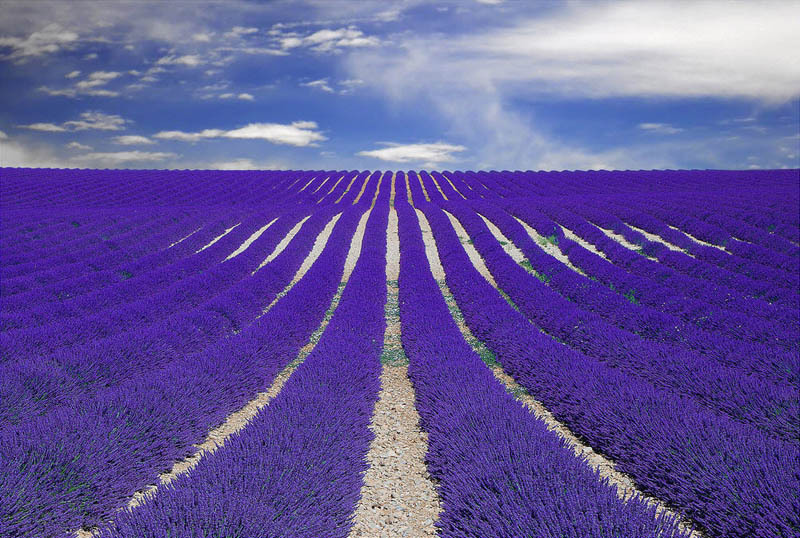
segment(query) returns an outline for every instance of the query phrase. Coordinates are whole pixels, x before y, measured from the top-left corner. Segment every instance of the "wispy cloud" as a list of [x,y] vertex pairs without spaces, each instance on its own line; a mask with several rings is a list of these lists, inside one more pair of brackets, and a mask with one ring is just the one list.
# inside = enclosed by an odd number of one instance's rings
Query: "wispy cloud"
[[65,147],[69,149],[78,150],[88,151],[93,149],[92,146],[87,145],[74,141],[69,143],[65,144]]
[[175,54],[162,57],[156,61],[156,65],[162,66],[165,65],[177,65],[189,67],[197,67],[204,64],[205,62],[200,56],[195,54],[180,55],[173,55]]
[[81,71],[79,70],[74,70],[65,75],[65,78],[70,79],[72,79],[78,77],[81,73]]
[[360,151],[356,155],[376,158],[384,161],[406,163],[406,162],[425,163],[434,163],[451,162],[455,160],[453,153],[461,152],[467,149],[463,146],[445,143],[443,142],[435,143],[400,144],[392,143],[386,143],[387,147],[379,149]]
[[251,94],[247,93],[234,93],[230,92],[228,93],[224,93],[219,95],[219,99],[235,99],[249,101],[254,101],[255,97]]
[[79,37],[78,33],[65,29],[57,24],[51,24],[40,30],[34,31],[25,38],[17,37],[0,37],[0,48],[10,48],[11,52],[5,56],[5,59],[13,60],[19,63],[24,62],[31,58],[48,54],[54,54],[62,50],[69,49],[75,45]]
[[369,36],[354,26],[350,26],[334,29],[321,29],[311,33],[303,34],[293,31],[287,31],[275,26],[270,33],[277,42],[280,48],[285,51],[304,48],[319,53],[341,52],[342,49],[351,48],[373,47],[380,44],[380,40],[375,36]]
[[676,134],[681,132],[684,130],[682,128],[678,128],[666,123],[640,123],[638,126],[639,129],[650,132],[662,134]]
[[19,125],[19,127],[31,130],[47,132],[60,132],[90,130],[100,130],[113,131],[122,130],[125,124],[131,122],[118,115],[111,114],[107,114],[97,111],[88,111],[80,114],[80,120],[74,120],[66,121],[59,125],[51,123],[36,123],[24,125]]
[[113,143],[121,145],[151,145],[156,143],[145,136],[137,135],[122,135],[120,136],[116,136],[111,139]]
[[93,152],[74,157],[71,159],[77,162],[88,162],[95,166],[100,165],[106,165],[117,166],[124,163],[133,162],[158,162],[177,157],[176,153],[166,152],[146,152],[138,151],[106,152]]
[[19,125],[19,127],[31,130],[46,132],[64,132],[68,130],[66,128],[52,123],[39,122],[25,125]]
[[335,91],[329,84],[328,78],[320,79],[308,82],[302,83],[299,85],[306,87],[315,88],[325,92],[334,93]]
[[265,140],[274,144],[292,145],[300,147],[317,145],[316,142],[328,140],[319,130],[316,123],[312,121],[297,121],[290,124],[266,123],[252,123],[240,128],[231,130],[207,129],[197,132],[169,131],[162,131],[155,134],[154,138],[187,142],[196,142],[203,139],[221,138],[240,139],[254,139]]

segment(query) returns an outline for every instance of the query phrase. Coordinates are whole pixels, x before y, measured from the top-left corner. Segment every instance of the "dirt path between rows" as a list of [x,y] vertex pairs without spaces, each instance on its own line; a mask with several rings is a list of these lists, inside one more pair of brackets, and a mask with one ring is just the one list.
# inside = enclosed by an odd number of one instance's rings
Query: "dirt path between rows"
[[408,360],[402,349],[398,304],[399,246],[396,211],[391,209],[387,232],[387,300],[386,309],[387,325],[384,337],[384,348],[382,356],[381,391],[375,407],[370,428],[375,435],[367,456],[369,467],[365,474],[360,499],[354,514],[354,524],[349,537],[427,537],[436,535],[434,524],[441,509],[439,498],[424,462],[427,446],[427,434],[419,426],[419,416],[415,408],[413,387],[408,377]]

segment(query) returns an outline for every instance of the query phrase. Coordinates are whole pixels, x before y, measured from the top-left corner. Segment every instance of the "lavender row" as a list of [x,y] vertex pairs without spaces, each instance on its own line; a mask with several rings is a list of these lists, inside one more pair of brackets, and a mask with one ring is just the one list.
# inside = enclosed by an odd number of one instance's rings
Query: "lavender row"
[[[134,214],[122,222],[100,230],[96,233],[77,241],[65,242],[61,248],[53,249],[38,249],[31,245],[25,245],[25,258],[18,256],[9,256],[15,264],[6,266],[2,274],[4,281],[14,284],[18,280],[24,281],[31,280],[36,277],[36,273],[56,269],[61,265],[67,265],[112,249],[118,248],[118,243],[125,244],[143,234],[150,234],[161,227],[169,224],[171,219],[167,216],[142,211]],[[12,290],[3,291],[4,295],[17,292]]]
[[678,204],[696,217],[729,233],[733,238],[757,245],[775,252],[793,257],[797,257],[800,252],[800,248],[781,236],[774,233],[777,224],[768,225],[764,228],[759,228],[747,222],[726,214],[725,210],[718,211],[716,207],[711,205],[711,200],[700,200],[706,203],[704,208],[698,208],[685,204],[689,201],[683,197],[676,197],[676,200],[668,199],[662,201],[669,204],[671,209],[676,208]]
[[[50,410],[55,406],[69,406],[74,400],[83,398],[102,387],[109,387],[146,372],[165,368],[178,357],[200,351],[217,340],[241,331],[262,314],[263,310],[290,282],[321,230],[331,218],[335,209],[320,211],[308,220],[287,249],[253,276],[243,278],[225,291],[225,281],[218,283],[210,277],[202,281],[199,286],[217,288],[218,294],[196,307],[189,306],[154,324],[130,328],[113,337],[94,341],[82,346],[60,351],[47,358],[28,358],[1,366],[3,381],[0,390],[4,403],[0,408],[0,417],[9,424],[16,424]],[[291,226],[299,219],[298,215],[275,227],[275,233],[263,235],[238,257],[224,263],[215,273],[224,279],[239,278],[255,270]]]
[[690,217],[692,205],[688,204],[679,208],[663,201],[657,201],[646,205],[634,204],[646,212],[650,213],[666,223],[673,228],[684,231],[699,239],[708,238],[707,242],[726,249],[719,254],[725,254],[737,261],[759,269],[768,271],[768,274],[786,278],[792,276],[793,270],[797,265],[797,247],[794,256],[775,251],[763,246],[748,243],[734,238],[726,231],[700,219]]
[[[730,340],[699,328],[649,306],[632,300],[632,295],[624,296],[593,279],[585,278],[544,252],[531,238],[521,224],[503,210],[492,204],[471,202],[472,207],[495,224],[522,252],[539,278],[558,293],[584,310],[596,313],[609,324],[652,341],[669,344],[679,349],[688,349],[723,366],[736,368],[771,382],[786,382],[797,385],[800,366],[786,367],[780,365],[797,363],[796,357],[791,353],[769,350],[755,344]],[[588,263],[599,263],[597,257],[587,253]],[[544,223],[530,220],[541,227]]]
[[179,260],[184,257],[192,254],[207,244],[224,229],[225,221],[208,221],[206,217],[198,216],[186,220],[181,225],[180,233],[176,235],[176,229],[171,227],[136,244],[137,257],[132,260],[123,259],[113,268],[101,269],[95,265],[99,260],[87,262],[92,267],[61,279],[51,284],[37,287],[28,292],[20,293],[5,299],[3,304],[2,325],[5,329],[39,325],[60,317],[66,312],[86,310],[80,306],[90,300],[86,295],[105,293],[104,288],[114,285],[118,286],[115,292],[137,283],[142,275]]
[[[9,312],[29,310],[45,302],[64,301],[105,286],[118,283],[128,279],[134,274],[128,269],[142,259],[157,253],[164,255],[169,246],[197,230],[203,221],[195,218],[188,218],[167,226],[158,226],[158,222],[148,227],[150,233],[143,234],[141,230],[117,241],[110,241],[92,257],[88,256],[79,259],[75,262],[53,267],[39,273],[15,279],[13,284],[15,293],[4,297],[4,311]],[[4,324],[4,329],[9,328]]]
[[[559,241],[559,247],[573,264],[582,269],[589,277],[576,282],[577,275],[570,275],[564,265],[549,258],[543,262],[551,268],[543,272],[553,278],[553,284],[562,286],[561,293],[581,302],[584,308],[595,311],[615,325],[650,339],[672,342],[713,358],[723,365],[744,367],[769,379],[783,380],[796,385],[800,379],[800,367],[795,353],[758,343],[739,340],[717,333],[680,317],[681,309],[672,308],[673,303],[680,307],[680,299],[672,298],[670,292],[649,283],[650,288],[642,288],[646,281],[633,279],[628,273],[563,236]],[[546,237],[557,230],[553,222],[532,210],[517,205],[511,209],[514,214]],[[524,247],[525,241],[518,242],[532,264],[538,258],[529,236],[527,251]]]
[[[66,318],[43,326],[11,330],[0,335],[0,349],[6,360],[31,355],[46,355],[61,347],[76,345],[118,333],[131,323],[146,324],[182,308],[191,300],[220,291],[203,286],[202,282],[206,277],[204,271],[219,263],[265,222],[264,216],[253,216],[209,248],[189,258],[184,259],[182,264],[175,264],[158,273],[162,276],[166,273],[180,279],[173,286],[157,287],[158,293],[149,293],[148,285],[158,284],[151,278],[138,283],[143,296],[134,301],[108,311],[102,310],[92,315],[80,318]],[[113,297],[114,287],[107,291]],[[104,294],[94,298],[102,301]]]
[[638,376],[657,387],[691,398],[715,412],[724,413],[740,422],[753,425],[771,435],[790,441],[800,439],[800,408],[796,388],[754,379],[741,369],[709,364],[705,358],[693,352],[680,350],[672,346],[651,341],[613,326],[558,294],[515,262],[503,249],[480,218],[466,206],[449,202],[443,207],[461,222],[497,283],[527,318],[553,338],[616,369]]
[[[797,349],[798,343],[794,334],[780,334],[771,323],[762,319],[756,319],[725,308],[726,294],[715,294],[712,285],[682,276],[667,268],[630,251],[605,235],[602,231],[567,210],[547,204],[540,204],[540,209],[549,216],[554,218],[580,237],[590,242],[608,257],[609,262],[595,255],[605,272],[592,274],[603,282],[630,293],[634,293],[635,299],[677,316],[700,327],[725,335],[730,338],[753,342],[774,348]],[[575,242],[566,239],[560,229],[555,225],[553,229],[562,250],[569,256],[573,251],[584,256],[588,252]],[[511,210],[518,211],[519,205]]]
[[337,287],[350,240],[363,210],[360,206],[343,214],[324,250],[305,277],[262,318],[238,334],[222,340],[202,352],[177,358],[169,368],[140,375],[120,385],[99,391],[95,397],[0,433],[0,528],[3,535],[61,536],[65,531],[97,525],[123,506],[134,492],[156,480],[158,472],[192,452],[192,445],[200,441],[209,429],[223,421],[226,415],[248,402],[257,391],[265,390],[279,372],[297,353],[321,321]]
[[[709,288],[705,295],[724,297],[722,304],[725,308],[761,317],[770,320],[797,325],[796,308],[788,308],[782,304],[773,305],[761,298],[753,296],[751,279],[736,281],[736,276],[701,262],[699,263],[683,253],[676,253],[659,243],[650,242],[639,232],[633,230],[619,218],[605,210],[581,204],[569,204],[570,209],[601,228],[609,229],[621,235],[630,242],[641,246],[641,253],[646,256],[655,257],[660,254],[658,261],[665,266],[675,270],[686,284],[685,287],[691,291],[698,287]],[[797,304],[798,293],[791,283],[794,279],[800,284],[797,274],[793,278],[781,271],[772,269],[774,280],[766,282],[776,288],[772,291],[784,304]],[[732,255],[720,252],[724,257]],[[748,290],[743,292],[739,289]]]
[[291,376],[279,394],[226,446],[204,460],[198,468],[140,509],[124,513],[101,537],[134,536],[149,537],[192,534],[238,535],[245,536],[346,537],[351,525],[349,520],[358,500],[369,444],[373,436],[368,427],[379,390],[380,356],[385,325],[383,306],[386,299],[385,264],[388,203],[372,211],[367,224],[360,256],[331,320],[313,351]]
[[[791,306],[797,304],[798,299],[796,290],[786,291],[786,277],[777,270],[761,266],[723,252],[716,248],[700,244],[692,240],[681,231],[670,227],[661,220],[645,213],[641,208],[632,204],[620,205],[610,202],[605,207],[626,222],[655,235],[680,248],[699,261],[691,268],[699,274],[706,274],[705,278],[715,278],[725,285],[730,286],[753,297],[762,298],[768,302]],[[645,253],[654,255],[668,262],[670,254],[651,242],[646,242],[644,247]],[[721,268],[714,271],[710,263]],[[707,262],[703,266],[700,262]]]
[[640,488],[678,508],[684,515],[701,525],[710,536],[731,537],[787,537],[795,535],[800,528],[800,472],[794,464],[800,454],[799,446],[768,438],[762,433],[710,412],[689,398],[679,397],[607,366],[593,358],[577,352],[541,333],[507,303],[479,274],[470,262],[449,222],[440,209],[427,203],[423,208],[431,223],[449,285],[470,329],[494,352],[506,371],[586,442],[615,461],[618,469],[632,476]]
[[408,203],[400,202],[397,206],[401,249],[399,291],[403,347],[410,360],[409,374],[414,385],[421,426],[428,434],[429,447],[426,462],[437,487],[444,509],[437,524],[440,536],[571,536],[596,537],[683,536],[669,518],[655,516],[655,510],[636,498],[623,502],[617,496],[614,488],[605,483],[552,432],[506,392],[463,339],[430,272],[416,216]]

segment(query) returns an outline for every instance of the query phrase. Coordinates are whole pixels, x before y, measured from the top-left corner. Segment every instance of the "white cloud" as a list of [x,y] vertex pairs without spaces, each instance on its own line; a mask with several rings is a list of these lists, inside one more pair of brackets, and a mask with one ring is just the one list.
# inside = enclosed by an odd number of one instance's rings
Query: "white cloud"
[[255,97],[251,94],[247,93],[239,93],[239,94],[228,92],[229,93],[224,93],[217,96],[221,99],[237,99],[241,100],[254,101]]
[[164,131],[154,134],[153,138],[191,142],[196,142],[203,139],[218,138],[245,139],[256,139],[265,140],[272,143],[302,147],[316,145],[316,142],[328,139],[317,130],[317,124],[312,121],[297,121],[290,124],[264,123],[253,123],[240,128],[231,130],[209,129],[192,133],[180,131]]
[[453,153],[467,150],[464,146],[445,143],[441,142],[429,143],[408,144],[404,145],[391,143],[385,148],[373,150],[358,151],[357,155],[371,157],[390,162],[419,162],[432,163],[451,162],[455,160]]
[[64,78],[71,79],[75,78],[79,76],[81,72],[80,70],[74,70],[64,76],[66,77]]
[[80,90],[85,90],[106,84],[110,81],[122,75],[121,73],[108,71],[97,71],[92,73],[84,80],[75,84],[76,88]]
[[93,149],[92,147],[88,145],[82,144],[76,141],[74,141],[64,145],[66,148],[71,149],[88,151]]
[[237,38],[245,35],[249,35],[254,34],[258,32],[258,28],[250,27],[234,26],[230,31],[225,33],[223,37],[230,38]]
[[500,4],[504,0],[474,0],[477,2],[483,4],[492,5],[496,5]]
[[52,167],[59,168],[66,167],[67,163],[55,156],[52,150],[49,146],[37,144],[23,144],[16,140],[8,138],[0,138],[0,166],[7,167]]
[[309,82],[299,84],[305,87],[316,88],[325,92],[334,93],[334,89],[330,86],[327,78],[316,80]]
[[32,130],[48,132],[64,132],[68,130],[61,126],[51,123],[32,123],[34,124],[23,125],[19,125],[19,127]]
[[683,131],[683,128],[677,128],[669,124],[663,123],[639,123],[638,128],[646,131],[651,132],[662,134],[675,134]]
[[99,152],[89,153],[75,157],[71,160],[82,162],[90,162],[93,166],[104,165],[116,166],[124,163],[133,162],[154,162],[163,161],[178,156],[174,153],[168,152],[144,152],[138,151],[106,152]]
[[380,40],[374,36],[368,36],[353,26],[349,26],[336,29],[321,29],[304,36],[296,32],[284,32],[278,28],[271,32],[275,37],[281,49],[285,51],[297,48],[307,48],[313,51],[322,53],[339,52],[344,48],[374,47],[380,44]]
[[[407,38],[400,54],[383,52],[371,56],[372,78],[410,81],[443,79],[452,85],[462,85],[487,90],[523,91],[593,98],[620,96],[741,97],[772,102],[784,102],[800,94],[800,65],[793,51],[800,50],[800,34],[792,21],[800,20],[800,2],[773,1],[728,3],[723,10],[718,2],[636,2],[628,1],[566,4],[565,8],[552,10],[538,17],[516,18],[510,26],[438,40],[434,48],[428,38]],[[358,69],[356,75],[367,74],[367,69]],[[363,53],[361,61],[370,61]]]
[[0,37],[0,47],[11,48],[12,52],[4,57],[8,59],[23,62],[33,57],[56,53],[62,50],[72,48],[75,44],[79,37],[77,33],[63,28],[57,24],[50,24],[42,29],[33,32],[25,38],[15,37]]
[[219,138],[226,132],[218,129],[206,129],[196,133],[189,133],[175,130],[171,131],[162,131],[157,133],[152,137],[165,140],[173,140],[187,142],[196,142],[202,139],[213,138]]
[[156,65],[180,65],[190,67],[196,67],[205,63],[201,57],[197,55],[184,55],[180,56],[174,55],[170,55],[160,58],[156,63]]
[[192,40],[199,42],[204,42],[206,43],[211,41],[212,35],[213,34],[209,33],[201,32],[202,33],[197,33],[192,36]]
[[230,170],[272,170],[285,169],[289,168],[286,164],[279,162],[262,162],[258,163],[249,158],[239,158],[237,159],[213,162],[203,165],[203,169]]
[[117,136],[112,138],[112,142],[116,144],[123,145],[146,145],[155,144],[155,142],[144,136],[136,135],[123,135],[121,136]]
[[0,132],[0,140],[6,140],[9,138],[7,134],[5,132],[1,131]]
[[97,53],[88,53],[90,54],[86,54],[83,58],[85,60],[94,60],[98,58],[99,57]]
[[125,124],[131,121],[124,119],[119,115],[107,114],[97,111],[88,111],[80,114],[80,120],[73,120],[64,122],[63,126],[72,130],[78,131],[83,130],[122,130]]

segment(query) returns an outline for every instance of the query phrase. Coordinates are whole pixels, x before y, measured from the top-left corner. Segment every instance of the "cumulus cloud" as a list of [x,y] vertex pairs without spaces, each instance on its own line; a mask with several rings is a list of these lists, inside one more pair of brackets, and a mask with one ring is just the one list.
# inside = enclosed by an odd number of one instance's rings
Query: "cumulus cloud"
[[683,129],[675,127],[669,124],[663,123],[640,123],[637,128],[650,132],[662,134],[676,134],[683,131]]
[[455,160],[453,153],[466,150],[465,146],[449,144],[442,142],[435,143],[400,144],[392,143],[387,143],[387,147],[379,149],[360,151],[356,155],[376,158],[384,161],[405,163],[410,162],[440,163],[445,162],[451,162]]
[[[80,95],[100,96],[109,97],[116,97],[120,95],[118,91],[110,90],[98,87],[105,86],[109,82],[123,75],[122,73],[111,71],[96,71],[91,73],[83,80],[76,82],[72,87],[62,88],[53,88],[46,86],[39,87],[38,90],[52,96],[57,96],[76,97]],[[82,72],[75,70],[64,76],[69,79],[76,79]]]
[[121,73],[109,71],[96,71],[88,75],[88,78],[75,84],[77,89],[88,89],[107,84],[110,81],[121,76]]
[[116,144],[123,145],[148,145],[155,144],[155,142],[144,136],[136,135],[120,135],[112,138],[112,142]]
[[9,138],[7,134],[5,132],[1,131],[0,132],[0,140],[6,140]]
[[317,124],[312,121],[297,121],[290,124],[264,123],[252,123],[240,128],[231,130],[207,129],[194,133],[179,131],[162,131],[153,135],[154,138],[189,142],[196,142],[203,139],[219,138],[242,139],[256,139],[265,140],[274,144],[290,145],[300,147],[316,145],[316,142],[328,139],[317,130]]
[[65,75],[65,78],[70,79],[72,79],[78,77],[81,73],[81,71],[79,70],[74,70]]
[[146,152],[138,151],[106,152],[94,152],[74,157],[72,160],[79,162],[88,162],[95,166],[100,165],[106,165],[117,166],[124,163],[133,162],[157,162],[177,157],[176,153],[166,152]]

